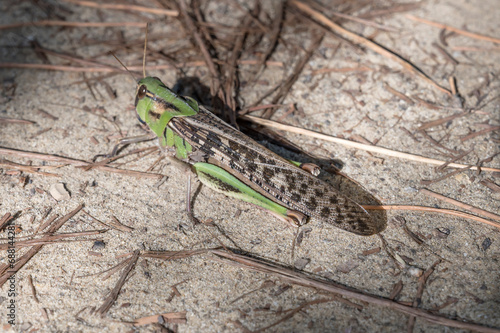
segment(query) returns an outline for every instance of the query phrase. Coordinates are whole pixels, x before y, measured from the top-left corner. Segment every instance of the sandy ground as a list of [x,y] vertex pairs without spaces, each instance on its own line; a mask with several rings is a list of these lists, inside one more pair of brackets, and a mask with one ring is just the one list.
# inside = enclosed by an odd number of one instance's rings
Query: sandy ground
[[[11,167],[0,165],[0,215],[16,213],[17,241],[37,231],[48,209],[62,216],[84,203],[86,212],[108,224],[114,217],[134,230],[130,233],[112,229],[103,234],[44,246],[15,276],[16,297],[8,297],[8,283],[0,289],[0,330],[51,332],[148,332],[158,330],[158,326],[131,326],[138,318],[173,312],[186,312],[186,323],[165,325],[180,332],[228,332],[266,327],[307,302],[332,298],[324,292],[283,282],[272,276],[234,267],[205,255],[170,261],[139,259],[112,308],[103,318],[93,314],[118,281],[119,271],[107,278],[106,272],[125,259],[121,256],[137,250],[172,251],[218,247],[221,243],[286,266],[295,266],[319,278],[325,278],[366,293],[387,297],[398,283],[403,283],[397,301],[414,302],[419,280],[412,272],[416,267],[425,271],[441,260],[427,281],[419,307],[429,311],[451,302],[436,312],[445,317],[500,328],[500,238],[498,229],[475,221],[441,214],[397,210],[388,212],[388,227],[382,234],[390,249],[408,263],[403,270],[383,247],[380,237],[359,237],[314,220],[305,227],[305,239],[292,251],[295,230],[265,212],[202,187],[193,204],[194,215],[203,220],[212,219],[216,227],[192,226],[185,210],[188,175],[165,159],[152,171],[168,177],[158,186],[158,179],[122,175],[95,169],[88,171],[72,166],[43,170],[59,177],[13,171]],[[356,49],[328,35],[284,101],[297,104],[303,112],[289,115],[282,122],[336,136],[349,138],[358,135],[382,147],[448,161],[447,150],[439,147],[416,131],[423,123],[463,112],[454,99],[400,68],[397,64],[370,51]],[[94,97],[85,84],[72,84],[83,79],[82,73],[20,69],[1,69],[0,117],[30,120],[35,124],[0,123],[0,147],[90,160],[94,155],[111,151],[119,131],[127,136],[144,134],[133,112],[134,82],[125,74],[103,79],[117,94],[113,100],[103,84],[96,84]],[[372,39],[412,61],[444,87],[449,87],[448,78],[454,76],[465,107],[485,106],[474,113],[428,129],[428,134],[449,150],[473,151],[457,162],[473,164],[498,152],[498,132],[490,132],[462,141],[464,136],[499,124],[498,78],[500,73],[499,45],[456,35],[451,37],[447,49],[458,65],[445,58],[432,43],[439,43],[440,29],[415,22],[400,13],[377,22],[397,28],[397,32],[384,32],[353,22],[342,26]],[[360,151],[298,135],[284,134],[289,140],[323,158],[341,160],[344,173],[361,184],[385,204],[457,208],[420,192],[421,187],[498,214],[500,195],[482,184],[487,179],[499,185],[498,174],[468,170],[425,186],[420,182],[443,176],[432,165]],[[118,36],[141,43],[145,30],[131,27],[107,28],[26,27],[6,30],[0,34],[0,58],[2,62],[41,63],[29,46],[28,38],[36,40],[45,48],[89,58],[110,50],[102,42],[116,43]],[[408,315],[349,299],[362,307],[335,301],[309,305],[291,317],[268,330],[280,332],[400,332],[406,330]],[[479,1],[424,1],[410,14],[491,36],[500,37],[500,9],[496,0]],[[67,21],[133,21],[155,20],[150,33],[179,37],[176,19],[109,11],[98,11],[65,3]],[[1,24],[45,19],[45,11],[29,2],[8,1],[0,3]],[[80,211],[58,231],[64,234],[105,228]],[[282,79],[284,70],[276,67],[261,77],[262,84],[242,97],[250,102]],[[135,162],[130,158],[124,169],[146,171],[160,157],[157,151]],[[463,332],[417,319],[414,332]],[[48,193],[52,185],[62,183],[72,196],[58,202]],[[364,72],[332,72],[314,76],[314,69],[358,67],[370,68]],[[59,166],[64,164],[10,156],[1,156],[15,163]],[[172,86],[179,77],[174,70],[151,73]],[[16,305],[16,326],[8,326],[7,306],[12,299]],[[291,55],[281,46],[271,60],[286,62]],[[418,244],[406,234],[401,222],[424,240]],[[206,69],[188,69],[186,76],[206,75]],[[394,95],[387,86],[411,97],[411,102]],[[498,155],[483,165],[500,168]],[[138,64],[142,54],[135,54],[123,61]],[[127,148],[124,152],[153,145],[150,141]],[[1,263],[7,263],[7,252],[1,251]],[[416,98],[441,107],[433,109]],[[104,248],[94,244],[96,239],[104,241]],[[15,255],[20,256],[27,250],[18,248]],[[380,247],[380,251],[371,254],[364,252]],[[37,302],[33,295],[30,278],[36,291]],[[469,47],[471,51],[460,51],[459,47]],[[112,56],[100,57],[112,63]],[[227,12],[228,22],[235,19]],[[97,109],[105,113],[85,111]]]

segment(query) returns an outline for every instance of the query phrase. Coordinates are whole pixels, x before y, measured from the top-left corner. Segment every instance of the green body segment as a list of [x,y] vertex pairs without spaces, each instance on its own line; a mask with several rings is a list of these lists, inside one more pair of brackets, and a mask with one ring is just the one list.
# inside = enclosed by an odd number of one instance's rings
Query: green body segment
[[[135,106],[138,114],[142,121],[144,121],[157,136],[161,138],[166,136],[165,130],[168,124],[173,117],[186,117],[195,115],[198,111],[197,106],[192,99],[187,100],[182,97],[177,95],[168,89],[158,78],[151,77],[147,77],[138,81],[138,90],[136,94]],[[146,86],[145,92],[141,89]]]
[[[135,106],[139,116],[161,140],[161,146],[176,147],[176,157],[183,160],[188,158],[188,154],[192,152],[192,146],[182,138],[175,134],[167,125],[173,117],[184,117],[196,115],[198,111],[198,104],[192,99],[186,99],[175,94],[171,91],[157,78],[148,77],[139,81],[139,85]],[[142,87],[148,88],[139,91]]]
[[167,128],[165,138],[165,143],[163,146],[173,147],[174,146],[175,138],[176,135],[173,132],[171,128]]
[[179,159],[183,160],[188,158],[188,154],[192,152],[192,146],[182,138],[177,135],[174,134],[174,145],[176,149],[176,157]]
[[197,175],[202,183],[208,187],[216,191],[237,199],[257,205],[263,208],[276,213],[285,218],[287,217],[288,209],[276,203],[260,194],[249,187],[228,172],[221,168],[212,164],[199,162],[193,165]]

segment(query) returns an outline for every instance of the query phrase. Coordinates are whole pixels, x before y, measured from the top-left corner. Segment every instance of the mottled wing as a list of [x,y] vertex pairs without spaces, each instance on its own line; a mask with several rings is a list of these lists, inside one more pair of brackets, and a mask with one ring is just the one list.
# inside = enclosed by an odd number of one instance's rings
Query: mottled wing
[[333,187],[294,165],[285,159],[267,149],[219,119],[209,111],[200,106],[200,112],[193,116],[172,119],[169,125],[176,133],[190,143],[194,149],[202,152],[206,157],[209,163],[215,164],[227,170],[239,179],[272,200],[304,214],[330,223],[339,228],[361,235],[371,235],[381,231],[384,227],[377,224],[363,208],[353,201],[339,194]]

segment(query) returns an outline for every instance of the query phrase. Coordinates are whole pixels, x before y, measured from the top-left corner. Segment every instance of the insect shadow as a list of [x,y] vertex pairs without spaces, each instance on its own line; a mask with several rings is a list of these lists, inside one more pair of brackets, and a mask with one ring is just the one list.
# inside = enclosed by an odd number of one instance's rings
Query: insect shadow
[[[341,174],[341,170],[345,164],[340,160],[336,159],[323,159],[306,152],[282,136],[268,128],[239,119],[237,121],[240,130],[245,134],[275,153],[287,159],[304,163],[311,163],[319,166],[322,171],[318,177],[331,185],[343,195],[353,200],[361,205],[368,205],[381,206],[382,202],[362,186],[353,180]],[[212,96],[210,92],[210,88],[205,85],[196,77],[183,77],[178,79],[172,89],[175,92],[180,95],[192,97],[202,104],[209,107],[218,116],[227,121],[227,114],[222,114],[216,111],[223,108],[228,109],[222,100],[216,96]],[[369,213],[376,224],[386,227],[387,223],[387,214],[385,210],[370,210]]]

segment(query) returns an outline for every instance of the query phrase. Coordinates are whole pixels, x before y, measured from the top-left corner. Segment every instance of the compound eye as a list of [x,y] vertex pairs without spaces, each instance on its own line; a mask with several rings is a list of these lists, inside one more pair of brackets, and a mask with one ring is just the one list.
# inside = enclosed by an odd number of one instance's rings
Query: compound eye
[[137,94],[137,98],[140,99],[144,98],[146,95],[147,91],[147,87],[145,85],[141,85],[138,90]]

